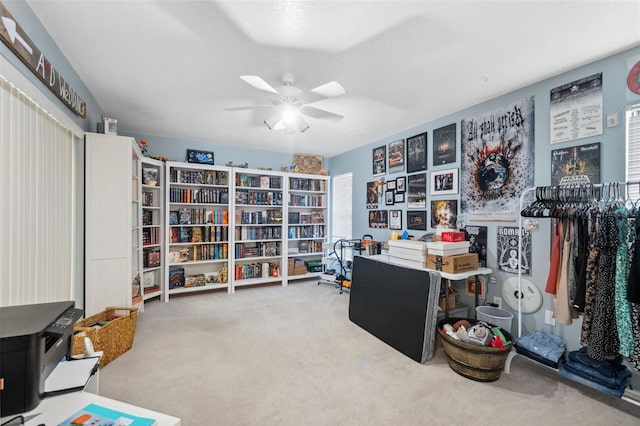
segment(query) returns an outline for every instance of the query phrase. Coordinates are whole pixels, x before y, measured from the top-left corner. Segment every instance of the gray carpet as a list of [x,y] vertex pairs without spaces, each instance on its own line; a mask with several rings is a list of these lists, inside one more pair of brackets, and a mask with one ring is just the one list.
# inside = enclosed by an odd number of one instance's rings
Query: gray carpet
[[134,347],[100,371],[100,391],[102,395],[180,417],[183,426],[230,425],[497,425],[575,425],[640,425],[640,408],[565,380],[556,373],[519,356],[512,362],[512,372],[491,383],[480,383],[461,377],[450,369],[440,348],[431,361],[420,364],[397,351],[348,320],[348,294],[339,294],[336,288],[307,281],[281,287],[243,288],[232,294],[210,292],[172,298],[169,303],[157,302],[148,303],[139,318]]

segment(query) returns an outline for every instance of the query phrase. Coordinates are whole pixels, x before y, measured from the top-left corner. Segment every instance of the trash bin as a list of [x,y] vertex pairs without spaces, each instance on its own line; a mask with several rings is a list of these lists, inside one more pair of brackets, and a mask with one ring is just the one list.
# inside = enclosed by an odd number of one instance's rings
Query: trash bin
[[478,321],[484,321],[492,325],[497,326],[511,333],[513,314],[509,312],[495,307],[489,306],[476,306],[476,316]]

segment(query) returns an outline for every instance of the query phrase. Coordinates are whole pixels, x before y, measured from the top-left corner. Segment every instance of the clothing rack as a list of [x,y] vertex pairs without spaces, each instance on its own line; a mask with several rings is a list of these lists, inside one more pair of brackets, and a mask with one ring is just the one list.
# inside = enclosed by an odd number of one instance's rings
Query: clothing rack
[[[632,201],[634,207],[640,208],[640,181],[626,181],[595,184],[587,183],[577,183],[564,185],[541,187],[531,187],[524,190],[520,196],[520,211],[518,223],[519,230],[518,235],[518,260],[520,266],[522,261],[522,240],[523,218],[528,218],[529,222],[534,218],[545,218],[572,217],[577,214],[589,214],[588,204],[597,203],[600,208],[604,207],[606,202],[613,200],[617,201],[622,200],[626,202],[630,200],[630,188],[638,186],[639,197]],[[621,399],[640,407],[640,392],[626,389]],[[518,339],[522,334],[522,298],[518,297],[517,319],[518,325]],[[530,206],[530,210],[524,209],[525,201],[535,190],[536,198]],[[518,353],[511,351],[505,364],[505,372],[509,373],[511,360]],[[522,268],[518,268],[518,296],[522,293]],[[560,203],[576,207],[575,209],[563,209],[553,208],[556,202],[555,208]],[[575,203],[584,203],[581,207]],[[620,191],[624,186],[624,193]]]

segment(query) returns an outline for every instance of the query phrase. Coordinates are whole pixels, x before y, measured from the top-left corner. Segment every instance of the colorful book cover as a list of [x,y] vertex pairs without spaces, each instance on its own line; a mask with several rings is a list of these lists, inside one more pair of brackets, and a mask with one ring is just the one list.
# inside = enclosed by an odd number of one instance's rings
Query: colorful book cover
[[154,419],[137,416],[115,410],[95,404],[89,404],[81,410],[77,412],[63,422],[58,424],[58,426],[79,426],[83,425],[118,426],[151,426],[157,423]]

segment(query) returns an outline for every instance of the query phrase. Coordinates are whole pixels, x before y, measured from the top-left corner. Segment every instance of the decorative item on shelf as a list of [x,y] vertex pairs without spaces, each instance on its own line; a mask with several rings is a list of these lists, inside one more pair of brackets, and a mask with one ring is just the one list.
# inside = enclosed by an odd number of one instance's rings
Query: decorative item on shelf
[[147,144],[149,143],[144,139],[138,139],[136,140],[141,153],[146,157],[148,157]]
[[297,154],[293,154],[293,162],[299,170],[300,173],[311,174],[318,174],[323,166],[323,157],[319,155]]
[[271,171],[274,169],[270,167],[258,167],[258,170],[262,170]]
[[187,149],[186,154],[186,162],[193,163],[209,165],[214,165],[214,153],[209,151],[195,150],[191,149]]
[[225,165],[228,167],[244,168],[248,168],[248,164],[247,162],[240,164],[235,164],[231,161],[230,161]]
[[228,265],[224,264],[226,265],[222,266],[218,273],[217,278],[217,282],[222,284],[227,283],[228,275]]

